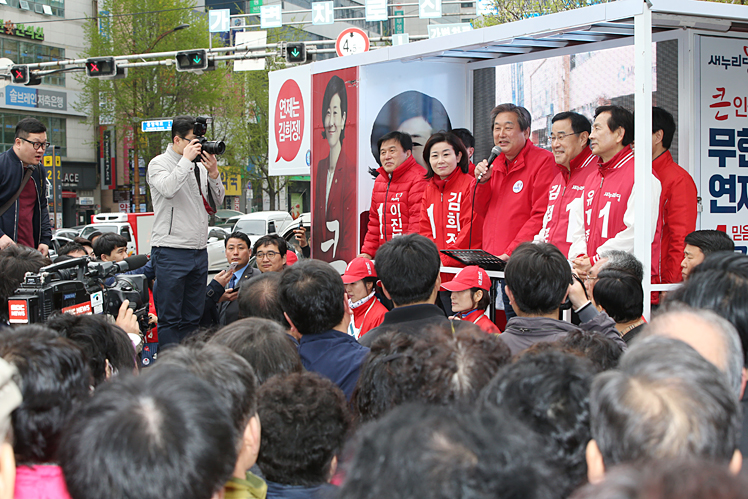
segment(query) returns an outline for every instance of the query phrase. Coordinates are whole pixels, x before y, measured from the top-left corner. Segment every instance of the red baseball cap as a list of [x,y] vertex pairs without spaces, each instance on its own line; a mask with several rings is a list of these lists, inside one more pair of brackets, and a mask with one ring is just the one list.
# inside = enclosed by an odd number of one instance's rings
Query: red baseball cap
[[489,290],[491,285],[490,279],[487,273],[481,268],[477,266],[469,266],[464,268],[457,274],[453,280],[442,285],[441,288],[450,291],[462,291],[476,287],[486,290]]
[[364,257],[356,257],[348,265],[343,275],[341,276],[344,284],[351,284],[367,277],[377,277],[374,262]]

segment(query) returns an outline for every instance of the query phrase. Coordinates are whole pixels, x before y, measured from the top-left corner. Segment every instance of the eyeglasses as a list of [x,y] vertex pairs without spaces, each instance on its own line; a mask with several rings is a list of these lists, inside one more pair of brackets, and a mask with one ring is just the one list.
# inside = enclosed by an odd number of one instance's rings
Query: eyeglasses
[[38,150],[43,147],[45,149],[52,144],[49,142],[33,142],[21,137],[17,137],[26,142],[27,142],[32,145],[32,147],[36,150]]
[[561,142],[562,141],[567,137],[575,135],[577,135],[582,132],[567,133],[563,132],[560,132],[556,135],[551,134],[550,137],[550,141],[552,142],[557,141]]
[[595,281],[598,280],[598,277],[594,276],[592,276],[588,274],[585,278],[585,282]]
[[265,252],[259,252],[255,255],[257,260],[262,260],[266,258],[266,257],[271,260],[275,258],[275,257],[279,255],[279,252],[273,251],[269,251]]

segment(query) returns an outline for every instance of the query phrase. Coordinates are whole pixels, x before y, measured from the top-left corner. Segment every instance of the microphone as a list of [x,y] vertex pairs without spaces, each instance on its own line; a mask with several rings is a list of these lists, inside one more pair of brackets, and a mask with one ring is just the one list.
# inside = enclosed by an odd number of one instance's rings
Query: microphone
[[[489,169],[491,165],[495,160],[502,152],[499,146],[494,146],[491,151],[491,153],[487,161],[488,165]],[[478,177],[478,181],[479,183],[484,173],[480,173]]]
[[95,271],[99,276],[106,277],[110,277],[115,275],[142,267],[148,262],[148,257],[145,255],[134,255],[136,256],[129,257],[120,262],[93,262],[89,263],[89,268]]
[[118,262],[118,263],[114,265],[118,265],[120,269],[119,272],[125,272],[129,270],[137,269],[146,265],[149,260],[147,255],[135,255],[130,257],[125,258],[122,262]]

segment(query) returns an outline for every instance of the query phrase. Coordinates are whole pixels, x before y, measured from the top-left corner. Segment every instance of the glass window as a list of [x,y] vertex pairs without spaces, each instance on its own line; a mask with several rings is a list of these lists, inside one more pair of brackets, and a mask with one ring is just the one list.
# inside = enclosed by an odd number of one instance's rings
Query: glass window
[[[57,153],[63,157],[67,157],[66,136],[66,119],[46,116],[31,115],[39,120],[47,127],[47,140],[56,146],[61,146]],[[0,135],[1,144],[0,142],[0,152],[4,152],[12,147],[15,141],[15,127],[20,120],[30,115],[28,114],[4,113],[0,113],[0,123],[2,127],[2,132]]]

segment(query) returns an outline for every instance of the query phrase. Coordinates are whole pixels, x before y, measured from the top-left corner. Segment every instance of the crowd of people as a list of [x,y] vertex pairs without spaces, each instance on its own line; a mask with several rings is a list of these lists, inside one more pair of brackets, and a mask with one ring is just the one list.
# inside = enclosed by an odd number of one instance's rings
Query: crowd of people
[[[414,160],[409,134],[391,131],[378,141],[381,165],[373,192],[368,231],[359,256],[341,274],[329,264],[312,258],[305,230],[298,230],[299,255],[280,236],[265,236],[253,243],[240,231],[225,238],[227,268],[208,281],[205,253],[207,219],[223,195],[213,156],[202,151],[194,137],[194,117],[175,117],[170,148],[151,163],[148,176],[155,203],[154,251],[148,265],[128,272],[143,274],[153,286],[153,321],[158,323],[159,354],[144,366],[141,325],[126,302],[117,316],[56,314],[43,324],[8,327],[7,304],[24,276],[50,264],[47,239],[12,239],[34,227],[32,211],[25,222],[0,215],[4,240],[0,256],[0,297],[6,322],[0,330],[0,498],[350,499],[397,498],[748,498],[748,480],[742,473],[742,454],[748,450],[748,419],[742,415],[748,370],[748,256],[734,252],[733,240],[719,230],[695,230],[696,199],[668,152],[675,128],[669,113],[653,110],[653,196],[653,268],[647,271],[633,255],[633,116],[618,106],[599,107],[593,123],[577,113],[561,113],[552,119],[552,153],[530,142],[530,114],[522,107],[502,103],[490,116],[498,153],[491,162],[470,163],[473,145],[468,131],[434,133],[422,146],[426,170]],[[127,241],[117,234],[102,234],[93,241],[77,240],[62,250],[58,260],[87,257],[105,262],[124,261]],[[442,249],[482,249],[506,261],[503,280],[495,288],[484,268],[469,265],[452,275],[444,267],[461,266]],[[25,168],[46,136],[19,124],[13,159]],[[643,318],[643,281],[683,283],[661,297],[652,321]],[[490,319],[492,307],[503,307],[508,321],[500,327]],[[561,318],[571,308],[572,321]]]

